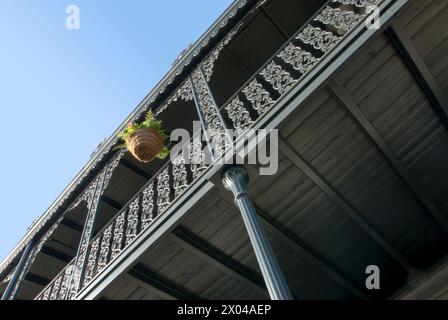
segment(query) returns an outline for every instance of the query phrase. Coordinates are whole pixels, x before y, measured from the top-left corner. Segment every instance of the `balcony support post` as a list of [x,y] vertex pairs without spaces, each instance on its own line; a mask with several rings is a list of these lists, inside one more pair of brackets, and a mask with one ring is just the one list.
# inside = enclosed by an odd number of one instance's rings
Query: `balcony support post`
[[29,241],[29,242],[25,248],[20,259],[13,276],[10,280],[6,289],[1,299],[2,300],[10,300],[14,299],[14,289],[20,280],[20,276],[24,271],[27,265],[27,262],[30,258],[32,250],[34,246],[34,241]]
[[190,79],[194,99],[198,114],[202,125],[213,162],[216,163],[223,160],[226,154],[232,146],[233,141],[233,137],[230,133],[229,127],[222,115],[216,102],[212,92],[208,84],[201,66],[199,66],[190,74]]
[[256,210],[247,189],[248,177],[247,171],[242,166],[232,166],[223,173],[222,182],[225,188],[233,193],[235,198],[235,203],[240,211],[251,242],[253,248],[269,293],[272,300],[293,300],[292,296],[282,272],[257,215]]
[[72,275],[71,275],[65,300],[70,300],[75,299],[77,292],[82,289],[84,275],[90,250],[90,242],[94,235],[94,232],[102,196],[105,191],[116,168],[124,155],[124,152],[119,152],[105,167],[98,175],[91,185],[86,190],[86,196],[88,211],[82,234],[77,253]]

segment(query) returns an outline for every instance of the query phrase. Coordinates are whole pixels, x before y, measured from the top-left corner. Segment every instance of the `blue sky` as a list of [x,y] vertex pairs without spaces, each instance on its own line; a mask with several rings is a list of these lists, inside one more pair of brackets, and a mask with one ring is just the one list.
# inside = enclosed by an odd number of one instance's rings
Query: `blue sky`
[[[172,62],[183,49],[200,37],[203,33],[230,4],[232,0],[181,0],[167,1],[145,0],[84,0],[76,1],[54,0],[0,0],[0,99],[3,139],[0,161],[0,218],[0,261],[4,258],[22,237],[33,220],[45,211],[88,160],[98,143],[110,135],[169,69]],[[81,30],[71,31],[65,28],[66,7],[72,4],[80,6]]]

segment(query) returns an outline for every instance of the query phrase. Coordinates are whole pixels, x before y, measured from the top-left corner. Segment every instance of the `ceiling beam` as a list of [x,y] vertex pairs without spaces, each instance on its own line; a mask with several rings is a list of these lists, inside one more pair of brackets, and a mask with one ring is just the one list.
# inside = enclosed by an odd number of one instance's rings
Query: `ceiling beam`
[[115,209],[118,211],[122,209],[124,207],[121,204],[110,198],[103,194],[101,197],[101,201],[106,204]]
[[257,213],[265,227],[271,234],[286,245],[297,254],[305,259],[326,274],[333,280],[338,283],[348,291],[352,293],[356,297],[363,300],[370,299],[351,279],[345,275],[333,264],[328,261],[303,242],[281,225],[276,222],[269,216],[256,207]]
[[252,74],[249,70],[241,61],[236,58],[232,52],[226,47],[225,46],[222,50],[222,51],[235,65],[238,68],[247,76],[251,78]]
[[[260,219],[266,229],[275,237],[298,255],[306,259],[311,264],[329,276],[333,280],[338,283],[348,291],[352,293],[356,297],[362,300],[366,300],[370,298],[356,286],[354,283],[335,266],[319,254],[309,246],[304,243],[283,226],[273,220],[269,215],[264,212],[254,203],[255,208]],[[232,206],[235,204],[226,197],[220,197],[225,201]],[[248,165],[247,169],[252,171],[252,167]]]
[[185,289],[178,286],[172,283],[168,280],[162,277],[142,264],[136,264],[133,268],[129,270],[127,275],[130,280],[140,286],[165,299],[173,300],[202,300],[201,298]]
[[261,11],[264,15],[287,41],[290,37],[290,36],[286,31],[270,13],[270,12],[267,11],[265,7],[261,6],[260,5],[260,9]]
[[362,112],[359,107],[353,99],[336,80],[329,80],[328,87],[332,93],[364,130],[377,147],[383,154],[418,200],[431,215],[443,230],[448,234],[448,219],[444,216],[433,202],[427,192],[423,189],[415,178],[411,174],[392,149]]
[[443,92],[429,69],[420,54],[407,32],[398,19],[394,19],[390,27],[384,32],[394,46],[418,83],[430,102],[434,110],[439,117],[442,123],[448,128],[448,102]]
[[244,284],[267,297],[269,296],[264,284],[263,279],[250,269],[214,247],[205,240],[201,239],[190,231],[183,227],[180,226],[172,231],[172,239],[184,249],[190,252],[199,258],[225,273],[233,277]]
[[61,225],[62,225],[73,230],[74,231],[81,233],[82,233],[83,229],[83,227],[82,225],[75,222],[66,218],[62,220]]
[[41,286],[45,287],[51,282],[50,280],[46,278],[30,272],[28,272],[25,277],[25,280],[29,281]]
[[55,249],[51,248],[47,246],[43,246],[40,252],[48,256],[56,259],[66,263],[72,261],[73,257],[70,256],[66,254]]
[[299,170],[313,182],[323,192],[373,240],[408,273],[412,273],[413,269],[401,253],[400,253],[382,236],[372,227],[368,221],[363,218],[362,214],[349,203],[335,188],[328,183],[302,158],[298,154],[289,143],[279,136],[279,151]]
[[148,180],[152,178],[152,176],[147,173],[136,165],[135,165],[127,160],[123,159],[121,159],[120,164],[141,177],[146,180]]

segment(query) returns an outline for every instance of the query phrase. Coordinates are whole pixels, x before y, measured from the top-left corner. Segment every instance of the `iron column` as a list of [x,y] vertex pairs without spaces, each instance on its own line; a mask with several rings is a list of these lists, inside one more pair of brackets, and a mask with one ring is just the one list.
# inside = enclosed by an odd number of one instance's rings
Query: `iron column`
[[34,241],[31,240],[26,246],[14,273],[13,277],[12,278],[9,282],[7,287],[1,299],[2,300],[8,300],[16,285],[19,280],[20,275],[23,271],[27,263],[27,261],[32,250],[34,245]]
[[225,188],[233,193],[235,197],[235,203],[240,211],[252,245],[269,293],[272,300],[293,300],[292,296],[281,271],[278,263],[259,220],[255,208],[247,190],[247,185],[249,178],[245,168],[238,166],[234,166],[225,171],[222,178],[222,182]]

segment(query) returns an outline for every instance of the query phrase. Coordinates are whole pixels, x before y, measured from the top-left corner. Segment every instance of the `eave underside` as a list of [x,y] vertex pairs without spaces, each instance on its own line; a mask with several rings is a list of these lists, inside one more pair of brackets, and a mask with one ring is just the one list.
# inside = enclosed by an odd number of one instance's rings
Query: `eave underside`
[[[362,49],[341,69],[280,125],[280,169],[274,177],[259,177],[256,168],[248,167],[251,177],[250,190],[286,279],[295,297],[299,299],[320,299],[387,298],[392,296],[418,274],[424,273],[447,252],[445,222],[448,217],[448,137],[447,128],[418,79],[418,74],[410,67],[386,33],[380,33]],[[218,185],[191,210],[178,227],[149,250],[122,276],[116,279],[98,298],[113,299],[268,299],[258,265],[238,210],[233,205],[231,197]],[[436,81],[437,89],[448,98],[448,63],[447,30],[448,3],[433,1],[412,1],[398,14],[398,20]],[[365,291],[366,270],[367,265],[378,265],[381,271],[382,287],[379,291]]]
[[[448,130],[436,98],[442,97],[439,103],[448,98],[448,28],[445,22],[448,18],[448,2],[413,0],[403,9],[392,23],[403,29],[383,29],[303,103],[280,125],[279,171],[275,176],[259,177],[255,167],[246,167],[251,175],[250,191],[289,286],[296,299],[360,299],[392,297],[418,274],[424,273],[447,253],[448,181]],[[240,215],[230,195],[217,182],[215,187],[191,209],[173,231],[164,236],[94,298],[112,299],[268,299],[259,268]],[[120,166],[121,170],[105,200],[106,218],[113,216],[133,193],[153,174],[156,169],[142,168],[127,158]],[[250,51],[238,58],[242,65],[232,76],[234,80],[229,87],[229,79],[221,76],[225,63],[217,65],[211,84],[221,103],[244,81],[244,69],[252,73]],[[36,277],[28,277],[18,298],[29,298],[44,288],[45,272],[34,269]],[[378,291],[365,291],[366,270],[367,265],[378,265],[381,271],[382,289]],[[396,39],[390,36],[395,32],[402,43],[413,46],[415,51],[410,60],[398,48]],[[271,29],[271,44],[283,42],[281,27]],[[123,178],[130,189],[125,191],[118,188]],[[424,67],[433,78],[426,83]],[[265,16],[258,17],[264,26]],[[238,57],[238,50],[229,56]],[[55,256],[55,252],[46,250],[49,255]],[[259,42],[254,37],[252,46]]]

